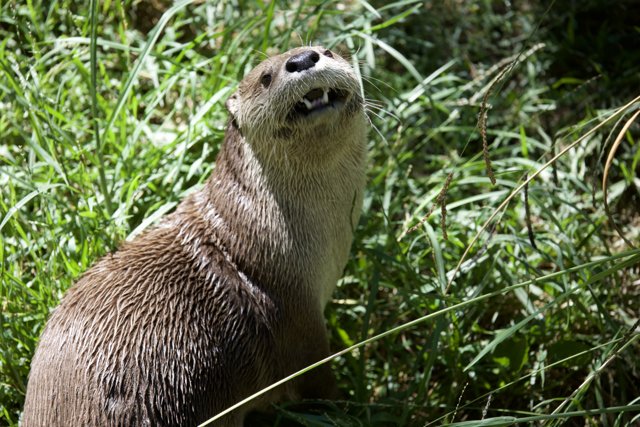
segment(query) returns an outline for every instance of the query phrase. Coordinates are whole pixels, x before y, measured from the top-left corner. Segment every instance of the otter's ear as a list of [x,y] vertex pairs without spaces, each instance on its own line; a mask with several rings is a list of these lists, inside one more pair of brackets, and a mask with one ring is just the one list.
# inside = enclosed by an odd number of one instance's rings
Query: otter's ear
[[226,107],[233,119],[236,119],[239,108],[239,96],[237,92],[234,92],[227,100],[225,104]]

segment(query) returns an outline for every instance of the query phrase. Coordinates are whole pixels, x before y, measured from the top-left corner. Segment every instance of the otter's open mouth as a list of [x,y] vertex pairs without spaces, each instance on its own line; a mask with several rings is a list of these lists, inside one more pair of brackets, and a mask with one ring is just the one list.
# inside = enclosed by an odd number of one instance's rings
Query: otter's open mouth
[[313,113],[317,113],[332,108],[341,108],[346,104],[349,94],[347,91],[337,89],[321,88],[316,88],[306,93],[300,102],[296,103],[292,110],[292,114],[295,115],[308,116]]

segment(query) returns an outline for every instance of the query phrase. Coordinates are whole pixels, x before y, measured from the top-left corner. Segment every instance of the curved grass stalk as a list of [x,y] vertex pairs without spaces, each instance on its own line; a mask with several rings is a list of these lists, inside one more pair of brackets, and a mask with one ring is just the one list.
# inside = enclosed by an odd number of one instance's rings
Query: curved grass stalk
[[624,234],[618,225],[614,220],[610,212],[607,199],[608,197],[608,187],[607,183],[610,169],[617,150],[623,139],[628,129],[635,120],[640,114],[640,110],[638,110],[625,124],[618,134],[609,152],[605,165],[602,184],[603,192],[603,197],[605,212],[609,220],[613,225],[616,231],[626,244],[632,248],[636,246],[624,236]]

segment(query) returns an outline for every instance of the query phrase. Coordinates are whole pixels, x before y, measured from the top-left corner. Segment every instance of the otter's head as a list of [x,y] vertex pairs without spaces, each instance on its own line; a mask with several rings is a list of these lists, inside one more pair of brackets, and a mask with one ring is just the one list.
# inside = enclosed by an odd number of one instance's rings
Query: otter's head
[[303,152],[316,158],[336,151],[336,144],[349,144],[352,136],[358,144],[364,137],[364,125],[363,102],[357,77],[349,63],[333,51],[317,46],[297,48],[265,60],[253,69],[241,82],[238,89],[228,100],[226,105],[231,115],[232,122],[256,152],[261,152],[277,158],[292,157]]

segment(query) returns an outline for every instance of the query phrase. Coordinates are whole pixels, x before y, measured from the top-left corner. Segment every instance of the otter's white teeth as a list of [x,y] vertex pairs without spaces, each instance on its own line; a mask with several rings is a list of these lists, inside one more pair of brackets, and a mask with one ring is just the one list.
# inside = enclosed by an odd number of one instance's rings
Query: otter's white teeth
[[319,107],[325,106],[329,104],[329,91],[325,87],[321,89],[317,89],[309,93],[310,94],[318,90],[322,90],[322,96],[316,98],[312,100],[309,100],[306,94],[302,101],[305,105],[308,110],[312,110]]
[[308,110],[312,110],[313,108],[313,103],[308,100],[305,98],[303,98],[303,101]]
[[324,89],[322,100],[322,104],[326,105],[327,104],[329,103],[329,93],[327,89]]

